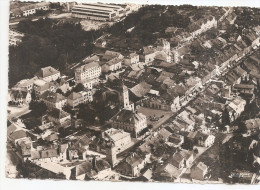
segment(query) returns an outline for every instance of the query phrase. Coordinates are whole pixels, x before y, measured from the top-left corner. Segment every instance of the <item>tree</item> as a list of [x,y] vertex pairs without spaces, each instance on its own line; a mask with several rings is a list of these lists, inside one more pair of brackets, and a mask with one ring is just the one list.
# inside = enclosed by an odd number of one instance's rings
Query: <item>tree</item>
[[46,113],[47,109],[47,108],[46,104],[42,101],[39,102],[35,101],[37,102],[32,101],[31,103],[30,101],[29,108],[30,109],[32,113],[31,113],[34,117],[38,117],[42,116]]
[[37,127],[41,125],[41,124],[40,120],[34,117],[26,119],[23,121],[27,129],[31,130],[34,129],[35,129],[37,130],[35,131],[40,133],[39,130],[38,130],[35,128],[39,128]]
[[83,119],[85,121],[89,124],[91,125],[95,123],[95,121],[96,115],[94,110],[92,110],[88,104],[82,104],[80,105],[79,106],[79,110],[78,117],[79,119]]
[[81,83],[80,83],[75,86],[77,87],[73,87],[75,88],[71,91],[75,92],[79,92],[84,90],[84,85]]
[[31,93],[31,99],[32,101],[36,101],[37,99],[36,94],[34,88]]
[[230,124],[229,110],[228,112],[227,108],[226,107],[222,114],[222,124],[224,128],[225,126]]
[[60,93],[58,94],[64,95],[63,91],[59,88],[59,89],[56,90],[56,93]]

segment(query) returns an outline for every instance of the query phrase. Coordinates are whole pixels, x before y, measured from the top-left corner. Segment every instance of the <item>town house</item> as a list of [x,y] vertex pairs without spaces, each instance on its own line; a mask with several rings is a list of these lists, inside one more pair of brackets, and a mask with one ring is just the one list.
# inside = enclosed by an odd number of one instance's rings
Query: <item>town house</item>
[[102,72],[106,73],[109,72],[113,72],[118,70],[122,68],[122,60],[118,58],[114,58],[110,60],[109,61],[102,65]]
[[228,112],[229,110],[229,114],[230,120],[231,122],[238,118],[244,110],[246,104],[246,100],[243,99],[239,97],[236,98],[230,102],[227,106]]
[[93,80],[95,81],[101,74],[101,68],[98,62],[90,62],[90,63],[83,65],[75,69],[75,79],[76,83],[82,83],[85,87],[84,81]]
[[124,109],[111,118],[112,127],[118,129],[122,129],[127,132],[130,132],[133,137],[137,137],[140,132],[144,129],[147,128],[147,121],[146,116],[141,113],[139,113]]
[[206,175],[208,174],[208,166],[203,163],[204,162],[199,162],[197,165],[191,168],[191,178],[197,180],[201,180],[201,181],[206,179]]
[[61,94],[52,92],[51,91],[47,91],[43,93],[40,97],[40,99],[44,101],[44,102],[47,106],[49,108],[55,108],[62,109],[66,104],[67,106],[67,99],[63,96]]
[[124,65],[128,65],[127,66],[139,63],[139,55],[135,53],[130,53],[129,56],[125,57],[124,60]]
[[79,105],[82,104],[93,101],[92,92],[93,91],[82,91],[78,93],[74,92],[72,92],[68,97],[68,105],[73,108],[74,108]]
[[131,134],[122,130],[118,129],[110,128],[104,132],[105,138],[107,138],[112,142],[114,147],[115,147],[116,151],[116,153],[120,153],[121,152],[131,144]]

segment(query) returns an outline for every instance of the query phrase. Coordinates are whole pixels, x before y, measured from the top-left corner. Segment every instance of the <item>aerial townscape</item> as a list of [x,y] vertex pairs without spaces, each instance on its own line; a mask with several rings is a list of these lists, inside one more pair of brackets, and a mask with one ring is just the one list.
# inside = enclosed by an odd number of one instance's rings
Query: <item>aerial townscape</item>
[[187,183],[237,183],[260,184],[260,9],[247,7],[209,7],[185,5],[180,6],[88,3],[64,2],[28,2],[10,1],[9,35],[9,79],[7,117],[7,149],[6,176],[11,178],[118,181],[176,182]]

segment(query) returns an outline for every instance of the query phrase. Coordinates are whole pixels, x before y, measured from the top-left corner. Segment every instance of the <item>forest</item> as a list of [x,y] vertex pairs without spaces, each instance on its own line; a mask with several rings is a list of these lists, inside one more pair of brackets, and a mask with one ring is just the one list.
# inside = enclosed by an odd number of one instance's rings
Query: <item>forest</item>
[[35,22],[28,20],[19,22],[17,29],[25,34],[21,43],[17,46],[11,46],[9,49],[9,88],[22,79],[29,78],[41,68],[47,66],[52,66],[62,72],[66,69],[66,66],[72,63],[78,62],[93,52],[93,41],[102,35],[102,31],[84,31],[82,28],[80,23],[70,23],[66,22],[62,23],[58,23],[58,21],[45,18],[47,19],[41,19]]

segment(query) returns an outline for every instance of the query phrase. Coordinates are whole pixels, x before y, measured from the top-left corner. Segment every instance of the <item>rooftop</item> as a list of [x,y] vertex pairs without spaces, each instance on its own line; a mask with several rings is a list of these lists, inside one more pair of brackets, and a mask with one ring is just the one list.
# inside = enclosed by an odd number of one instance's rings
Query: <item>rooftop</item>
[[115,128],[111,128],[107,130],[106,129],[105,134],[111,138],[113,142],[115,142],[127,136],[130,136],[130,133],[124,132],[123,130],[113,129]]
[[54,68],[50,66],[47,67],[43,68],[41,68],[41,70],[36,73],[35,76],[40,77],[38,78],[43,78],[54,75],[60,72]]
[[50,91],[48,91],[44,92],[41,96],[41,98],[47,101],[55,103],[65,100],[67,99],[63,96],[61,94]]
[[76,67],[76,71],[80,72],[84,72],[88,70],[96,67],[100,67],[99,63],[95,61],[88,63],[77,68]]
[[120,122],[131,123],[135,123],[143,120],[146,119],[146,116],[141,113],[134,113],[133,111],[127,110],[122,110],[113,117],[112,118],[113,121]]

